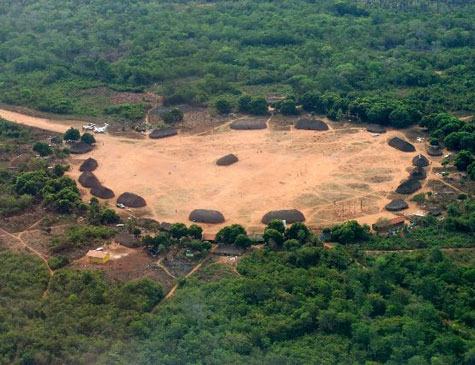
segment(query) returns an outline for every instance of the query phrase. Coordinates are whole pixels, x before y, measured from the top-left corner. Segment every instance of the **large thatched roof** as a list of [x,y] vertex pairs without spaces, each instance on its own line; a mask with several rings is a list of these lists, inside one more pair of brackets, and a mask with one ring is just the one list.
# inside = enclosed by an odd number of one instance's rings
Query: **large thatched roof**
[[91,158],[88,158],[82,163],[79,169],[79,170],[83,172],[86,171],[93,171],[98,167],[98,163],[95,159]]
[[127,207],[134,208],[138,208],[145,207],[146,205],[146,201],[141,197],[133,193],[127,192],[125,192],[118,197],[117,202],[118,204],[122,204],[126,206]]
[[241,119],[235,121],[231,123],[230,127],[231,129],[240,130],[251,130],[266,129],[267,125],[265,120],[253,120]]
[[218,211],[214,210],[200,209],[195,209],[190,213],[189,218],[190,221],[204,223],[216,224],[225,222],[225,219],[222,213]]
[[397,200],[393,200],[385,206],[385,209],[389,211],[397,211],[405,209],[409,208],[408,207],[408,205],[404,200],[400,199],[395,199]]
[[321,131],[325,131],[329,129],[328,125],[324,122],[322,120],[316,119],[307,119],[303,118],[296,121],[294,127],[297,129],[308,130]]
[[305,221],[305,217],[303,213],[298,210],[294,209],[289,209],[291,210],[283,210],[271,211],[265,214],[262,218],[262,223],[267,224],[272,220],[274,219],[285,220],[287,224],[288,223],[291,224],[297,222],[301,222]]
[[88,188],[92,188],[101,185],[98,178],[91,172],[89,171],[85,171],[80,175],[78,180],[80,184],[84,187]]
[[93,150],[93,147],[90,145],[83,142],[79,142],[71,145],[69,149],[72,154],[84,154],[89,152]]
[[238,157],[233,154],[229,154],[220,158],[216,161],[216,165],[221,166],[227,166],[232,164],[238,162]]
[[114,197],[115,196],[112,190],[108,188],[101,185],[100,185],[93,187],[90,192],[92,193],[91,194],[99,198],[104,199],[110,199]]
[[115,237],[114,241],[121,244],[122,245],[131,248],[135,248],[140,246],[140,241],[135,237],[127,232],[121,232]]
[[422,187],[420,182],[418,180],[412,179],[408,179],[408,180],[399,185],[397,189],[396,190],[397,193],[402,194],[411,194],[418,190]]
[[413,165],[419,167],[425,167],[429,165],[429,161],[426,157],[421,154],[415,156],[412,161]]
[[426,178],[427,176],[427,174],[424,168],[420,167],[416,167],[411,171],[410,175],[410,179],[422,180]]
[[175,128],[165,128],[161,129],[157,129],[153,130],[149,135],[149,138],[153,139],[157,139],[164,138],[177,135],[178,133],[177,129]]
[[379,134],[384,133],[386,132],[386,128],[383,126],[376,124],[369,124],[366,129],[370,132],[373,133],[377,133]]
[[427,153],[431,156],[442,156],[443,153],[441,148],[438,146],[429,146],[427,150]]
[[388,144],[392,147],[404,152],[413,152],[415,151],[415,147],[413,145],[406,141],[398,137],[393,137],[393,138],[389,140]]

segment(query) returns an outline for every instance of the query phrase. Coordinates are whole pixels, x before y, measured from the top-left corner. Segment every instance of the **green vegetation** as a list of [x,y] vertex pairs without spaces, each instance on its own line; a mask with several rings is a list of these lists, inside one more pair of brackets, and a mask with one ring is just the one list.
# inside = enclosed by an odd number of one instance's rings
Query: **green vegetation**
[[[309,1],[305,0],[277,2],[261,1],[232,2],[219,0],[210,2],[173,0],[168,2],[97,0],[86,2],[57,2],[46,0],[19,3],[7,0],[0,7],[0,101],[13,104],[26,105],[45,111],[74,114],[111,115],[118,119],[136,120],[144,118],[147,106],[142,103],[129,102],[113,105],[109,102],[91,102],[85,96],[96,90],[104,86],[115,92],[153,91],[165,96],[166,104],[204,104],[224,96],[236,101],[243,92],[254,96],[275,94],[309,100],[306,93],[316,93],[324,102],[318,109],[336,118],[347,115],[357,115],[361,118],[401,126],[418,121],[421,113],[473,109],[475,104],[472,81],[475,77],[473,59],[475,9],[473,2],[440,0],[382,2],[366,1]],[[250,110],[264,115],[263,100],[259,98]],[[294,112],[291,103],[285,102],[283,113]]]

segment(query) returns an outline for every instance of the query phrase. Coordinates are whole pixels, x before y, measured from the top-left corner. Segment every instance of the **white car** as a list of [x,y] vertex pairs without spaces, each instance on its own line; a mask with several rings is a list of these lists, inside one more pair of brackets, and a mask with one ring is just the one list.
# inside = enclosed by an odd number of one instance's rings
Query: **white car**
[[121,203],[117,203],[116,205],[118,208],[125,209],[125,205]]

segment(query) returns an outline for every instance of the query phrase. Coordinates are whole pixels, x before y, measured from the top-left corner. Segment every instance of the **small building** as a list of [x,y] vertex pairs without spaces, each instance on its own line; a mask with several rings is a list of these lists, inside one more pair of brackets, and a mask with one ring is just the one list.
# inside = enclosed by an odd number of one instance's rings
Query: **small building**
[[379,222],[376,223],[372,225],[373,230],[374,230],[378,233],[388,233],[392,234],[396,233],[401,229],[404,227],[406,220],[404,217],[398,217],[387,221]]
[[88,259],[90,263],[97,263],[104,264],[110,260],[110,256],[109,252],[100,251],[94,250],[89,250],[86,256],[87,256]]
[[240,256],[244,253],[244,249],[234,246],[236,245],[226,244],[219,244],[217,248],[214,250],[213,254],[220,256]]
[[202,236],[202,241],[216,242],[216,234],[212,233],[203,233]]

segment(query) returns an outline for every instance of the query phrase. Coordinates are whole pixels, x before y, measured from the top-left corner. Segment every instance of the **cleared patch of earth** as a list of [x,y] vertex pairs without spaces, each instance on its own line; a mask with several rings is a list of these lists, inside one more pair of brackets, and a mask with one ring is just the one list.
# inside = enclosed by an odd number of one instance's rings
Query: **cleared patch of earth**
[[[124,192],[132,192],[144,197],[149,207],[139,213],[160,221],[189,223],[188,216],[193,209],[199,208],[220,210],[227,220],[223,225],[204,225],[206,231],[213,232],[225,225],[239,223],[257,230],[262,229],[261,218],[267,211],[296,208],[304,213],[310,226],[321,227],[351,219],[372,223],[381,216],[390,217],[395,216],[383,209],[389,201],[388,195],[407,177],[407,169],[416,153],[425,153],[424,143],[415,143],[417,151],[413,153],[403,153],[387,145],[387,140],[395,136],[403,137],[407,131],[390,130],[384,134],[373,137],[363,126],[347,124],[344,130],[341,125],[325,119],[331,128],[327,131],[283,130],[271,128],[264,130],[240,131],[230,130],[228,123],[200,134],[182,133],[177,136],[160,140],[137,140],[105,134],[97,136],[98,145],[91,153],[75,158],[70,176],[78,178],[81,158],[93,157],[100,163],[95,173],[103,184],[114,191],[116,196]],[[0,109],[0,116],[8,120],[62,133],[71,126],[81,126],[81,122],[52,120],[32,117]],[[230,153],[237,155],[240,161],[224,168],[215,165],[216,159]],[[430,158],[439,167],[440,158]],[[114,206],[115,200],[110,200],[110,205]],[[85,199],[91,197],[85,191]]]

